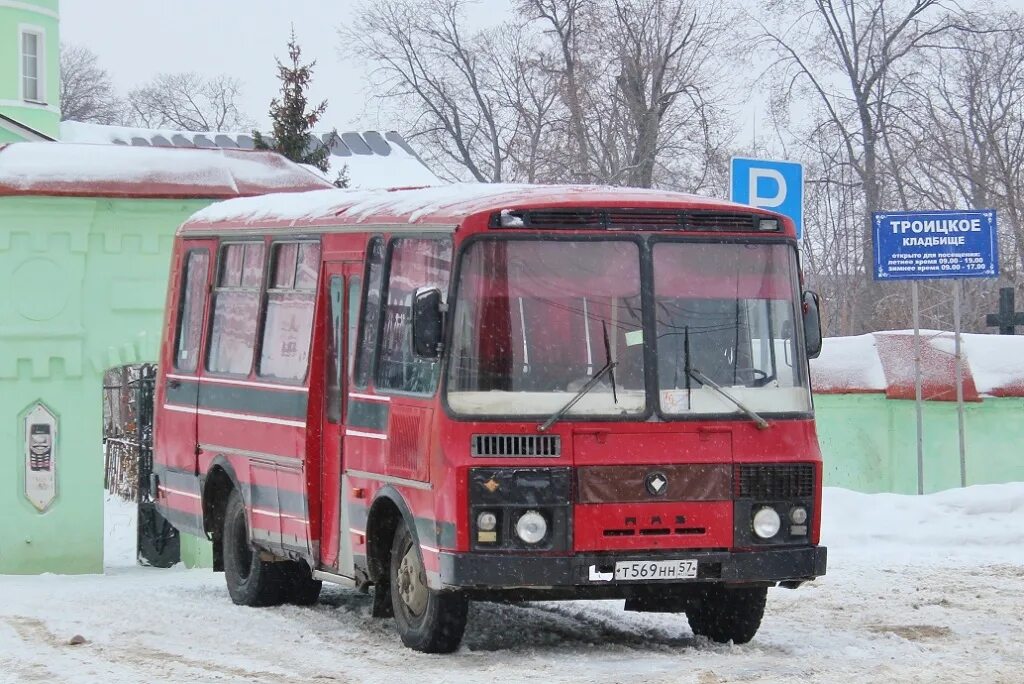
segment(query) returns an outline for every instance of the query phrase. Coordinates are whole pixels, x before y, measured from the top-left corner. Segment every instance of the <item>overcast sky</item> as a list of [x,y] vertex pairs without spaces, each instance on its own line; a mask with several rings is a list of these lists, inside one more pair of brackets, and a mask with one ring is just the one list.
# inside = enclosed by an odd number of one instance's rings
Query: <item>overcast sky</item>
[[[275,56],[285,58],[290,27],[293,23],[306,61],[316,59],[311,100],[329,100],[326,124],[342,129],[391,128],[386,121],[379,121],[374,105],[367,103],[366,72],[362,65],[343,62],[338,54],[337,28],[347,22],[358,2],[354,0],[106,0],[61,0],[61,39],[66,43],[83,45],[95,52],[122,94],[160,72],[195,71],[205,75],[227,73],[244,81],[243,111],[266,126],[269,102],[279,89],[275,71]],[[486,21],[496,6],[507,7],[505,0],[483,0],[476,21]]]

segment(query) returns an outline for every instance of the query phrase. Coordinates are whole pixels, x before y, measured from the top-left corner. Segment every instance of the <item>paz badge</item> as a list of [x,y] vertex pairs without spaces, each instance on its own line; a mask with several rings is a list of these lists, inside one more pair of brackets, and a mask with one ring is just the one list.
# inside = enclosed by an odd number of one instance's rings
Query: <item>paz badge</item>
[[653,496],[662,496],[667,492],[668,482],[667,478],[664,473],[657,471],[648,474],[645,479],[645,485],[648,492]]

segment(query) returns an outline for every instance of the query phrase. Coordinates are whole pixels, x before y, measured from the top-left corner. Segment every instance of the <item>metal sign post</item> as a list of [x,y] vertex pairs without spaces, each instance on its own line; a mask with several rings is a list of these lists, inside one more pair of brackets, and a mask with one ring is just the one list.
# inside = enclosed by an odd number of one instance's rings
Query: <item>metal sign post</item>
[[955,370],[961,486],[966,486],[966,444],[964,415],[960,296],[960,284],[955,280],[974,277],[994,277],[998,275],[997,232],[997,216],[994,210],[971,211],[883,212],[873,214],[875,269],[875,280],[912,280],[912,304],[913,308],[917,439],[918,494],[924,493],[924,450],[922,376],[921,369],[922,345],[920,332],[918,279],[953,279],[954,332],[955,340]]
[[964,407],[963,392],[963,377],[961,331],[961,285],[959,281],[953,281],[953,307],[954,317],[956,393],[957,405],[960,470],[960,477],[961,487],[965,487],[967,482],[966,471],[966,457]]
[[921,359],[922,353],[919,318],[920,309],[919,304],[919,289],[918,284],[915,280],[912,284],[912,312],[914,331],[914,366],[915,388],[916,436],[917,462],[917,473],[918,495],[923,494],[924,472],[924,462],[923,409]]

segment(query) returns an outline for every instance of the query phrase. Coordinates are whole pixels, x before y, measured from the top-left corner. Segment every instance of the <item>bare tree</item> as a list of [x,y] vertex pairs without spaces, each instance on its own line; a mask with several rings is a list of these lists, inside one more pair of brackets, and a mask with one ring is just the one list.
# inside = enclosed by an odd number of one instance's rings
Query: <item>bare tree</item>
[[[883,209],[884,163],[887,152],[886,131],[892,120],[897,93],[905,86],[903,67],[921,50],[939,41],[943,35],[961,26],[959,17],[947,12],[940,0],[815,0],[807,12],[803,3],[777,2],[770,4],[788,18],[771,26],[761,24],[762,38],[776,49],[780,60],[774,65],[785,97],[804,97],[808,102],[816,101],[816,128],[838,138],[844,147],[844,162],[852,168],[862,187],[864,197],[861,266],[864,276],[859,292],[861,302],[853,328],[858,331],[870,329],[879,299],[870,276],[871,250],[871,213]],[[903,192],[897,176],[896,190]]]
[[718,155],[728,127],[720,126],[720,92],[716,90],[719,42],[729,21],[725,11],[700,9],[693,0],[519,0],[515,20],[496,28],[471,33],[464,25],[463,12],[467,0],[388,0],[361,8],[353,25],[339,31],[345,49],[377,65],[375,89],[381,103],[399,115],[452,177],[467,175],[478,181],[520,180],[602,183],[648,187],[666,183],[692,191],[704,187],[710,157]]
[[[1004,284],[1013,284],[1024,269],[1024,40],[1024,15],[1018,12],[978,13],[967,18],[971,32],[956,32],[921,56],[921,77],[908,84],[909,97],[903,107],[907,121],[902,125],[908,131],[906,182],[913,194],[932,207],[996,208],[999,212],[1001,273]],[[996,305],[996,292],[987,281],[974,281],[964,285],[966,326],[983,330],[983,313]],[[937,324],[949,326],[948,317]]]
[[121,123],[124,112],[124,104],[117,95],[107,71],[100,66],[97,55],[84,46],[62,44],[60,59],[60,97],[61,119],[102,124],[112,124]]
[[706,162],[711,156],[710,151],[724,128],[716,115],[716,105],[720,98],[714,87],[722,80],[720,47],[730,21],[722,6],[709,7],[691,2],[665,2],[661,0],[614,0],[611,39],[616,50],[619,71],[615,82],[626,112],[624,143],[627,153],[626,185],[651,188],[654,184],[657,160],[666,143],[683,141],[697,145],[691,156]]
[[130,109],[129,119],[132,123],[150,128],[171,128],[197,132],[249,130],[254,126],[252,120],[241,111],[238,103],[241,93],[241,81],[226,74],[207,78],[193,72],[159,74],[149,83],[130,92],[128,98]]

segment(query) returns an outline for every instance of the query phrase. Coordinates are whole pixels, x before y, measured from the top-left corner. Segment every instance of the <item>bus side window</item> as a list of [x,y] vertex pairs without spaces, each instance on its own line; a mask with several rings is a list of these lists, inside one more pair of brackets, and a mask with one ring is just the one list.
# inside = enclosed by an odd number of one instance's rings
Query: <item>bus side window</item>
[[380,309],[384,247],[382,238],[376,237],[370,241],[367,251],[367,267],[365,299],[363,305],[356,362],[354,376],[354,385],[359,388],[365,388],[369,381],[374,353],[377,341],[380,316]]
[[314,310],[316,282],[319,265],[320,245],[313,242],[277,243],[272,246],[272,261],[270,285],[266,293],[266,305],[261,340],[258,373],[261,377],[298,381],[305,379],[308,367]]
[[348,305],[347,320],[347,340],[348,348],[347,353],[349,374],[352,375],[354,371],[355,354],[357,346],[357,333],[359,318],[359,310],[362,276],[352,276],[349,281]]
[[343,329],[343,276],[335,275],[330,278],[328,291],[330,308],[331,329],[328,333],[328,357],[326,387],[327,391],[327,421],[336,425],[341,420],[341,409],[342,375],[345,368],[352,374],[358,322],[359,299],[361,284],[361,276],[350,277],[348,292],[348,307],[345,312],[344,327],[347,349],[342,350],[342,340],[338,338]]
[[178,321],[176,328],[176,343],[175,368],[180,371],[193,372],[197,369],[200,341],[202,332],[204,303],[209,267],[209,253],[206,249],[189,251],[182,278],[182,285],[179,294],[180,300]]
[[213,314],[207,362],[207,371],[248,376],[252,367],[264,262],[264,244],[259,242],[225,244],[220,251],[218,278],[213,297]]
[[438,382],[439,360],[416,357],[413,351],[411,319],[412,301],[417,289],[424,287],[437,287],[446,295],[448,291],[451,272],[452,246],[450,239],[401,238],[392,240],[389,278],[377,376],[377,387],[415,393],[433,393]]

